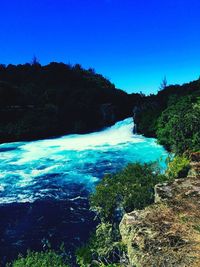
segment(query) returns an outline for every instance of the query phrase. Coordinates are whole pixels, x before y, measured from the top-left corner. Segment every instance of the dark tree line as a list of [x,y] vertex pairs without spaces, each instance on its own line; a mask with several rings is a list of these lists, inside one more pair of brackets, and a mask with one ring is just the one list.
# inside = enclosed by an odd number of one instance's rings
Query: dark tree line
[[68,133],[83,133],[96,130],[132,115],[132,106],[141,98],[139,94],[132,95],[131,97],[126,93],[121,90],[116,89],[112,83],[101,75],[96,73],[93,69],[84,69],[78,64],[72,66],[61,63],[57,63],[53,62],[45,66],[41,66],[35,59],[31,64],[0,66],[0,142],[23,140],[28,140],[62,135]]

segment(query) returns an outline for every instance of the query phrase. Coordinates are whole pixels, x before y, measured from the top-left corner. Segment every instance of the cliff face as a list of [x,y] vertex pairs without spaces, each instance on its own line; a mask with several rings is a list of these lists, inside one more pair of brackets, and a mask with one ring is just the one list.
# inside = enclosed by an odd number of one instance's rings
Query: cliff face
[[155,204],[152,205],[141,211],[135,211],[125,215],[122,220],[120,226],[120,230],[123,241],[127,246],[128,250],[128,255],[130,262],[130,266],[143,267],[163,266],[168,267],[176,266],[193,267],[200,266],[200,153],[196,153],[191,156],[191,170],[188,177],[176,180],[173,182],[155,186]]

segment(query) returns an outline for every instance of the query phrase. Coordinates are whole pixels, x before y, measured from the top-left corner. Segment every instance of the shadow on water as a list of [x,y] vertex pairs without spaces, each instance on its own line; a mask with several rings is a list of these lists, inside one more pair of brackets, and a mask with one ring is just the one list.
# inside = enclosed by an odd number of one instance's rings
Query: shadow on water
[[45,248],[47,241],[50,242],[52,248],[56,250],[59,249],[60,245],[64,243],[66,251],[69,255],[73,255],[74,250],[88,239],[90,231],[95,227],[94,214],[90,212],[87,197],[89,193],[85,192],[82,195],[65,201],[57,201],[48,199],[31,203],[17,203],[1,205],[0,208],[0,266],[4,267],[6,263],[18,257],[18,254],[25,254],[28,249],[39,251],[43,250]]

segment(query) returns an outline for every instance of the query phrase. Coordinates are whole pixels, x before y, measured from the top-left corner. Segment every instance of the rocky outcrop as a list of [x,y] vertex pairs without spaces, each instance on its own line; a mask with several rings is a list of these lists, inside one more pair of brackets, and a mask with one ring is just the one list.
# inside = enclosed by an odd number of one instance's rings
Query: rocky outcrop
[[100,106],[101,122],[103,125],[104,126],[108,124],[111,124],[115,122],[116,120],[116,107],[114,106],[110,103],[105,103],[107,104],[103,104]]
[[200,176],[200,153],[196,152],[198,153],[193,153],[191,156],[191,170],[189,174],[189,175],[194,176]]
[[178,179],[172,182],[155,186],[155,204],[152,205],[143,210],[138,211],[138,210],[125,215],[122,220],[120,226],[120,230],[123,241],[127,246],[128,251],[128,255],[130,262],[130,266],[143,267],[165,267],[195,267],[200,266],[200,176],[198,171],[200,168],[200,153],[196,153],[191,156],[191,171],[188,177],[182,179]]

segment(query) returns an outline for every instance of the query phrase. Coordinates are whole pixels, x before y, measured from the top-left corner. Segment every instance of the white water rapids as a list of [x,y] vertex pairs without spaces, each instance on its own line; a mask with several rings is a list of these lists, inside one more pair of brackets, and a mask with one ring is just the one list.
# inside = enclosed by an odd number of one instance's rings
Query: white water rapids
[[164,161],[167,156],[167,152],[161,146],[157,144],[155,139],[145,137],[133,134],[133,121],[131,117],[115,124],[114,126],[107,128],[99,132],[81,135],[68,135],[58,138],[28,142],[9,143],[0,145],[0,204],[4,203],[23,202],[32,202],[39,199],[75,199],[80,197],[80,186],[90,191],[102,176],[106,173],[111,172],[115,172],[130,162],[150,162],[162,159],[160,164],[164,166]]

